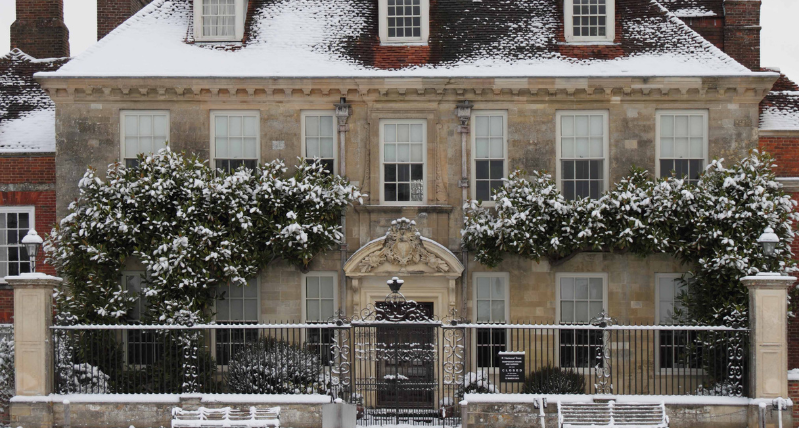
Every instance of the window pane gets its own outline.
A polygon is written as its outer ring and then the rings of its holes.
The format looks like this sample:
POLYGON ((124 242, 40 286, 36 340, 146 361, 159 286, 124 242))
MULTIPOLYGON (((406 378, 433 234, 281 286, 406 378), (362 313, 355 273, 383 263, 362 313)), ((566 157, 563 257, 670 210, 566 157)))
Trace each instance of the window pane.
POLYGON ((561 157, 566 158, 575 158, 574 138, 561 138, 561 157))
POLYGON ((561 287, 561 300, 574 300, 574 278, 565 277, 561 279, 560 283, 561 287))
POLYGON ((411 132, 410 141, 412 142, 416 142, 420 143, 423 142, 423 126, 420 124, 415 124, 410 126, 411 132))
POLYGON ((306 116, 306 124, 305 128, 306 136, 319 136, 319 116, 306 116))
POLYGON ((420 144, 412 144, 411 147, 411 156, 410 161, 415 162, 422 162, 423 160, 423 152, 422 147, 424 147, 420 144))
POLYGON ((570 301, 561 301, 561 322, 569 323, 574 322, 574 302, 570 301))
POLYGON ((215 120, 215 135, 218 137, 226 137, 228 134, 228 122, 226 116, 217 116, 215 120))
POLYGON ((332 277, 327 276, 319 278, 320 290, 320 297, 328 299, 332 299, 334 296, 334 286, 332 277))
POLYGON ((334 314, 334 303, 332 299, 325 299, 321 301, 321 306, 320 321, 324 321, 330 319, 334 314))
POLYGON ((476 135, 478 137, 485 137, 489 136, 489 116, 477 116, 475 121, 476 135))
POLYGON ((661 127, 660 131, 662 137, 670 137, 674 136, 674 116, 670 115, 661 115, 661 127))
POLYGON ((243 118, 244 128, 242 135, 250 137, 254 137, 257 136, 257 130, 256 132, 257 124, 257 117, 247 116, 243 118))
POLYGON ((477 300, 477 322, 490 322, 490 301, 486 300, 477 300))
POLYGON ((397 141, 400 142, 409 142, 409 125, 405 124, 400 124, 402 125, 397 125, 397 141))
POLYGON ((323 136, 332 136, 335 134, 333 120, 333 116, 320 116, 320 134, 323 136))
POLYGON ((690 136, 695 137, 704 137, 704 121, 702 116, 694 115, 690 117, 690 136))
POLYGON ((588 299, 588 278, 575 278, 575 298, 584 300, 588 299))
POLYGON ((503 136, 503 117, 499 116, 491 116, 490 119, 490 136, 499 137, 503 136))
POLYGON ((591 115, 590 118, 590 135, 594 136, 603 137, 603 116, 597 115, 591 115))
POLYGON ((477 283, 477 299, 486 299, 490 298, 490 282, 489 278, 485 277, 479 277, 477 283))
POLYGON ((503 138, 490 138, 490 156, 493 158, 500 158, 504 157, 503 138))
POLYGON ((396 161, 396 145, 394 144, 386 144, 384 147, 384 160, 387 162, 392 162, 396 161))
POLYGON ((567 116, 565 115, 561 117, 561 132, 562 136, 574 136, 574 116, 567 116))
POLYGON ((661 157, 670 158, 674 157, 674 143, 673 138, 663 137, 665 138, 661 138, 661 157))
POLYGON ((138 135, 138 116, 131 114, 125 116, 125 136, 134 136, 138 135))

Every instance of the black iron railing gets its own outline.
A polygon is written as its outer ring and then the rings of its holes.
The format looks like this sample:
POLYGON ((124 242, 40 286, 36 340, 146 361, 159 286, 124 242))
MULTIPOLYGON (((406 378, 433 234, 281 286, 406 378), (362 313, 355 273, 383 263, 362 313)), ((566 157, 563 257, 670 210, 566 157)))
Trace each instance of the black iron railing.
POLYGON ((151 394, 155 393, 324 394, 358 405, 359 424, 456 425, 460 423, 460 402, 467 393, 479 393, 748 396, 747 369, 749 330, 723 327, 579 325, 469 324, 436 320, 388 322, 380 319, 310 324, 167 326, 53 326, 56 392, 63 394, 151 394))

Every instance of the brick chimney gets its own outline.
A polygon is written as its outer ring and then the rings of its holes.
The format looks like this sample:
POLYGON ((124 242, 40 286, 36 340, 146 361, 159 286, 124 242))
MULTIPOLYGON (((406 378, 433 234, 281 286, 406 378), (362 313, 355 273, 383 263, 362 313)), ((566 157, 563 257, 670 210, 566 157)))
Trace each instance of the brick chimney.
POLYGON ((10 35, 11 48, 17 48, 29 55, 38 58, 68 57, 70 53, 69 42, 69 32, 63 20, 63 0, 16 0, 16 20, 11 24, 10 35))
POLYGON ((753 70, 760 71, 760 16, 761 0, 724 0, 725 23, 724 36, 724 48, 725 52, 743 65, 753 70))
POLYGON ((153 0, 97 0, 97 39, 100 40, 122 23, 152 1, 153 0))

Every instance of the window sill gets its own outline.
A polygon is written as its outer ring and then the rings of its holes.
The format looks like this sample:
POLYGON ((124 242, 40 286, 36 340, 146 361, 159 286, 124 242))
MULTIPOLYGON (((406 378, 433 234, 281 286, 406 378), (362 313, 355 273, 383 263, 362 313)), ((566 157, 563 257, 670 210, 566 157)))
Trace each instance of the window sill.
POLYGON ((418 212, 437 213, 449 213, 453 211, 454 207, 451 205, 357 205, 354 207, 356 212, 393 212, 407 210, 413 210, 418 212))
POLYGON ((588 45, 591 46, 620 46, 620 44, 612 41, 602 41, 598 40, 594 41, 590 40, 586 40, 584 41, 575 41, 557 42, 557 45, 572 46, 584 46, 588 45))
POLYGON ((383 46, 428 46, 428 42, 422 41, 381 41, 380 45, 383 46))

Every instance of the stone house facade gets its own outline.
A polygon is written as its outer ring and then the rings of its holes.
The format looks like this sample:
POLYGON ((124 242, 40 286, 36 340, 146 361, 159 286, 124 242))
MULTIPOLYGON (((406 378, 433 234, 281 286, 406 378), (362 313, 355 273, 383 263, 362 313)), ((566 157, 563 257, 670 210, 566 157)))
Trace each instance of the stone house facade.
MULTIPOLYGON (((95 46, 56 72, 37 74, 37 79, 56 105, 56 216, 64 217, 87 165, 102 171, 113 162, 133 164, 136 153, 157 150, 167 141, 172 150, 197 154, 222 169, 282 158, 290 165, 300 157, 319 157, 370 195, 363 204, 349 208, 343 218, 346 239, 340 248, 316 257, 307 273, 279 263, 265 267, 245 292, 230 290, 226 316, 217 315, 219 322, 321 321, 339 309, 351 315, 379 301, 387 294, 386 280, 402 276, 406 298, 429 304, 439 317, 455 309, 469 320, 484 322, 586 322, 602 308, 622 323, 665 323, 674 307, 675 279, 691 268, 670 257, 586 252, 558 264, 509 257, 494 270, 478 264, 460 244, 464 201, 482 199, 514 169, 550 171, 567 197, 595 196, 638 166, 662 176, 675 169, 692 177, 714 158, 736 161, 753 149, 773 147, 760 129, 764 98, 773 92, 779 73, 760 69, 758 31, 739 19, 760 2, 733 0, 689 0, 655 3, 632 0, 605 0, 602 9, 583 11, 580 0, 511 1, 501 7, 462 0, 407 0, 408 18, 393 0, 318 3, 302 0, 275 3, 264 0, 219 0, 206 10, 204 0, 162 0, 147 6, 95 46), (397 226, 400 217, 415 221, 414 227, 397 226), (719 25, 724 29, 704 38, 699 35, 719 25), (471 111, 465 117, 457 116, 467 100, 471 111)), ((145 272, 131 259, 121 280, 132 289, 145 272)), ((793 176, 790 167, 779 174, 793 176)))

